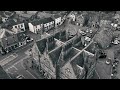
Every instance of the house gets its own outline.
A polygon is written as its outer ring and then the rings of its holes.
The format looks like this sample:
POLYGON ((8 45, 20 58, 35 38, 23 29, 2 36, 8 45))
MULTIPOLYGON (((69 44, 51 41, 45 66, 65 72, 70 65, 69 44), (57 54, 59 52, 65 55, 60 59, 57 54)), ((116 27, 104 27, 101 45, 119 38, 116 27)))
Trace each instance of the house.
POLYGON ((68 16, 68 17, 72 19, 74 22, 76 18, 74 13, 73 13, 68 16))
POLYGON ((16 25, 13 25, 12 28, 16 34, 17 33, 18 33, 20 29, 21 32, 25 32, 25 27, 24 23, 16 23, 16 25))
POLYGON ((8 19, 8 17, 2 17, 2 22, 5 23, 8 19))
POLYGON ((61 24, 63 24, 66 19, 67 14, 63 12, 61 14, 60 12, 61 18, 61 24))
POLYGON ((43 33, 43 22, 42 21, 44 20, 38 20, 28 23, 29 29, 30 31, 36 34, 41 33, 43 33))
POLYGON ((46 18, 33 21, 29 23, 28 22, 29 29, 31 32, 36 33, 36 34, 40 32, 41 33, 45 32, 53 28, 54 28, 54 20, 50 17, 48 18, 46 18))
POLYGON ((23 46, 27 44, 26 35, 24 32, 20 32, 16 33, 18 39, 19 47, 23 46))
POLYGON ((14 49, 16 49, 19 45, 19 43, 17 42, 19 42, 16 34, 13 34, 15 33, 7 29, 5 29, 4 28, 0 30, 0 41, 2 49, 1 52, 2 54, 7 53, 13 50, 14 49))
POLYGON ((8 21, 9 17, 11 17, 13 14, 13 12, 7 11, 3 12, 2 12, 1 16, 2 18, 2 22, 4 22, 4 23, 8 21))
POLYGON ((59 15, 54 15, 53 18, 55 22, 55 27, 59 26, 60 24, 61 26, 61 16, 59 15))
POLYGON ((23 31, 21 32, 25 32, 26 28, 25 30, 25 26, 24 23, 17 21, 14 19, 9 19, 9 20, 1 25, 2 28, 11 29, 16 33, 20 31, 17 30, 23 31))

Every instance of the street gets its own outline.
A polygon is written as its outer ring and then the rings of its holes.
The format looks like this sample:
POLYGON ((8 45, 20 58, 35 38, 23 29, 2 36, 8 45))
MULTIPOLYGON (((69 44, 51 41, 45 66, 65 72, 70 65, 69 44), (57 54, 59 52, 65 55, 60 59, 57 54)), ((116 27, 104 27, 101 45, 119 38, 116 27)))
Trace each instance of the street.
MULTIPOLYGON (((27 58, 29 60, 30 58, 28 54, 29 53, 26 53, 32 46, 34 43, 33 41, 31 42, 26 45, 16 49, 16 50, 13 51, 8 53, 5 55, 0 55, 0 64, 6 72, 10 73, 12 75, 16 78, 18 75, 22 75, 25 79, 41 79, 43 78, 39 76, 41 75, 38 75, 32 72, 35 72, 33 71, 28 68, 29 69, 28 71, 24 65, 23 64, 23 60, 24 62, 27 58)), ((27 33, 30 37, 34 39, 35 42, 37 40, 40 39, 40 37, 38 33, 37 35, 32 33, 29 31, 27 33)), ((62 31, 65 27, 66 23, 69 23, 67 19, 67 22, 65 19, 65 22, 60 26, 61 27, 55 28, 55 33, 56 31, 59 32, 62 28, 62 31)), ((53 34, 53 30, 52 29, 49 33, 49 34, 53 34)))
POLYGON ((35 79, 37 78, 33 76, 29 71, 24 68, 26 67, 24 67, 22 62, 23 62, 24 59, 27 58, 26 56, 23 60, 22 58, 21 60, 17 62, 13 65, 7 69, 6 68, 6 72, 8 72, 12 74, 13 76, 17 77, 19 75, 25 76, 23 77, 26 79, 35 79), (15 76, 15 75, 16 75, 17 76, 15 76))

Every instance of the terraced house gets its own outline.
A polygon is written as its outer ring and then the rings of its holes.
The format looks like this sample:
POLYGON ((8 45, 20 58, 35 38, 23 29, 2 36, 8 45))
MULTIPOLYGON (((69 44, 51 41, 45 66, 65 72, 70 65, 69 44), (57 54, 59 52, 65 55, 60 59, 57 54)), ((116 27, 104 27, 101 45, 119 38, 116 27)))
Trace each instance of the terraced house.
POLYGON ((1 52, 2 54, 7 53, 13 50, 13 49, 17 49, 15 48, 19 47, 18 39, 16 34, 13 34, 15 33, 7 29, 1 29, 0 32, 0 38, 1 48, 1 52))
POLYGON ((54 26, 54 20, 50 17, 48 18, 47 18, 31 21, 33 22, 28 23, 29 29, 30 31, 37 34, 38 33, 46 32, 47 31, 53 28, 54 26))

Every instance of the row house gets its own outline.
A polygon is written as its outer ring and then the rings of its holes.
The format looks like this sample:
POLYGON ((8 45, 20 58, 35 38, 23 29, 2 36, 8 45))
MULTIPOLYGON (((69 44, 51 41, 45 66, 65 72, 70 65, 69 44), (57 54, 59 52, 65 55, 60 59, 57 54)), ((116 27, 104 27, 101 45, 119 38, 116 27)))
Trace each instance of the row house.
POLYGON ((25 24, 22 22, 17 21, 19 20, 13 19, 9 19, 9 20, 1 25, 2 28, 11 29, 16 33, 17 33, 21 31, 24 32, 26 31, 25 24), (19 30, 20 30, 20 31, 19 31, 19 30))
POLYGON ((19 47, 21 47, 27 44, 26 36, 27 35, 23 33, 25 32, 20 32, 16 33, 19 43, 18 41, 19 44, 19 47))
POLYGON ((29 23, 28 22, 29 29, 30 31, 37 34, 38 33, 44 33, 42 32, 47 31, 54 27, 54 20, 53 19, 49 17, 50 18, 46 18, 38 20, 33 21, 29 23))
POLYGON ((21 31, 21 33, 19 29, 18 31, 20 32, 17 32, 17 33, 12 30, 7 29, 3 28, 0 30, 0 37, 1 51, 2 54, 7 53, 19 47, 23 46, 27 44, 26 38, 26 34, 25 36, 24 32, 21 31))
POLYGON ((21 32, 25 32, 25 24, 23 23, 16 23, 16 24, 12 26, 12 30, 13 29, 15 33, 21 32))
POLYGON ((2 54, 7 53, 13 50, 13 49, 17 49, 15 48, 19 47, 18 39, 16 34, 13 34, 15 33, 7 29, 1 29, 0 32, 0 38, 1 48, 2 46, 1 52, 2 54))
POLYGON ((55 15, 51 18, 53 18, 55 22, 55 27, 59 27, 57 26, 61 25, 61 21, 62 19, 60 15, 55 15))
POLYGON ((73 13, 68 16, 68 17, 72 19, 74 22, 76 18, 75 15, 75 13, 74 15, 73 13))
POLYGON ((111 25, 111 21, 109 20, 100 20, 99 26, 102 27, 106 27, 111 25))

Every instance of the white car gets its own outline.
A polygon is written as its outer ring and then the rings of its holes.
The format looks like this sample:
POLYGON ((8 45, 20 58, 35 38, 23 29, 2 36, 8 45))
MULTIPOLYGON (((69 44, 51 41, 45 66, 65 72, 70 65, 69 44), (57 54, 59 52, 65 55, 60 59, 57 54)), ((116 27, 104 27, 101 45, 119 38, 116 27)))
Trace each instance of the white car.
POLYGON ((107 61, 105 62, 108 66, 110 63, 110 61, 105 60, 107 61))
POLYGON ((29 40, 26 41, 29 42, 33 41, 33 38, 32 38, 29 40))
POLYGON ((117 38, 112 42, 114 45, 118 45, 120 43, 118 39, 117 38))
POLYGON ((24 79, 26 78, 22 75, 19 75, 15 78, 20 79, 24 79))
POLYGON ((85 35, 87 34, 83 31, 79 30, 79 33, 83 35, 85 35))

